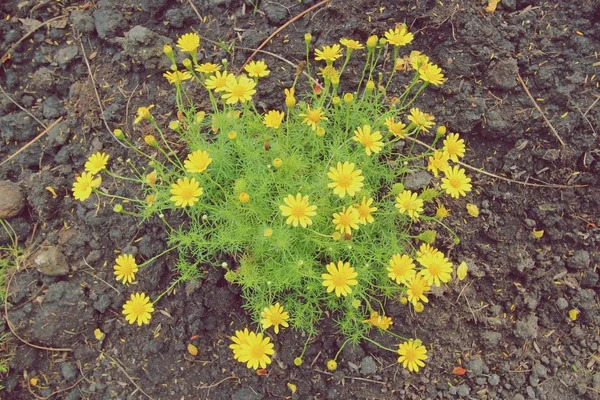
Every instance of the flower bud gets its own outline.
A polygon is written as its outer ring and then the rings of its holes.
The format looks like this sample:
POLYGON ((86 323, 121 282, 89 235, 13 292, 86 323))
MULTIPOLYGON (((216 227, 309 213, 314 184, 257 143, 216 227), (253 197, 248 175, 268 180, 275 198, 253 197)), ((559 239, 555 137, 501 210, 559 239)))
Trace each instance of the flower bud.
POLYGON ((230 140, 235 140, 237 137, 237 133, 234 131, 229 131, 227 135, 230 140))
POLYGON ((245 204, 249 202, 250 201, 250 197, 248 193, 244 192, 243 192, 239 194, 239 199, 240 203, 245 204))
POLYGON ((178 121, 171 121, 169 124, 169 128, 173 130, 177 130, 180 126, 180 122, 178 121))
POLYGON ((331 371, 335 371, 337 368, 337 362, 334 360, 329 360, 327 363, 327 368, 331 371))
POLYGON ((310 33, 306 33, 304 36, 305 43, 307 46, 311 43, 312 39, 312 35, 310 33))
POLYGON ((115 204, 114 208, 113 206, 113 211, 117 213, 121 213, 119 212, 123 211, 123 207, 122 204, 115 204))
POLYGON ((377 46, 378 41, 378 37, 375 35, 368 37, 366 44, 368 50, 371 51, 377 46))
POLYGON ((448 129, 444 126, 442 125, 437 127, 436 132, 437 135, 442 136, 446 134, 447 130, 448 129))
POLYGON ((158 143, 153 135, 146 135, 144 138, 144 142, 148 145, 152 147, 158 147, 158 143))
POLYGON ((337 106, 338 105, 340 104, 341 100, 338 96, 336 96, 332 98, 332 104, 337 106))
POLYGON ((366 89, 365 90, 368 95, 372 93, 375 87, 375 83, 371 80, 369 80, 366 85, 366 89))
POLYGON ((163 51, 166 56, 170 59, 173 57, 173 49, 170 45, 166 44, 163 47, 163 51))
POLYGON ((275 158, 272 163, 275 168, 280 168, 282 165, 282 160, 279 158, 275 158))
POLYGON ((182 62, 183 66, 190 71, 192 71, 192 64, 191 60, 186 58, 182 62))
POLYGON ((294 362, 294 365, 299 366, 301 366, 303 362, 302 358, 300 357, 296 357, 293 362, 294 362))
POLYGON ((117 128, 118 129, 114 129, 113 133, 116 139, 120 140, 124 139, 124 134, 122 130, 117 128))
POLYGON ((351 93, 345 93, 343 97, 345 103, 348 104, 352 103, 354 98, 353 94, 351 93))

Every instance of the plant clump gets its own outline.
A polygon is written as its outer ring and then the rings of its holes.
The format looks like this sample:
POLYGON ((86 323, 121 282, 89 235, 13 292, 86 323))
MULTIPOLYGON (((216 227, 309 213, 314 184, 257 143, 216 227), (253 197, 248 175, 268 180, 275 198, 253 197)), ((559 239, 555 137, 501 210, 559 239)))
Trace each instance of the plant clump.
MULTIPOLYGON (((267 334, 291 327, 315 336, 322 318, 333 318, 340 332, 353 342, 368 339, 372 328, 403 338, 397 349, 387 349, 399 356, 398 361, 412 373, 423 367, 429 353, 420 340, 401 337, 404 325, 386 315, 382 300, 403 302, 422 312, 432 287, 448 284, 455 272, 452 261, 435 246, 435 226, 450 230, 440 221, 449 215, 448 204, 472 190, 471 180, 457 162, 465 155, 465 142, 455 133, 446 134, 446 126, 436 125, 435 116, 413 104, 429 85, 438 86, 446 81, 440 68, 418 50, 400 56, 400 51, 415 39, 404 25, 397 25, 380 38, 371 35, 365 44, 348 38, 314 50, 314 63, 310 60, 312 37, 306 34, 307 73, 316 71, 322 83, 309 76, 312 91, 301 93, 297 87, 302 74, 299 70, 290 86, 282 87, 278 109, 258 110, 253 100, 270 71, 264 59, 250 62, 239 75, 231 71, 227 62, 197 64, 200 36, 188 32, 177 41, 177 48, 188 56, 181 66, 176 63, 171 46, 164 46, 173 68, 163 75, 176 92, 177 116, 166 133, 153 116, 153 104, 139 108, 134 123, 148 125, 156 133, 142 137, 116 130, 115 137, 148 161, 144 166, 129 164, 136 177, 123 177, 107 169, 109 155, 92 154, 72 188, 75 199, 85 201, 94 193, 117 202, 113 210, 147 219, 156 216, 164 222, 169 232, 170 250, 178 250, 180 278, 174 283, 200 278, 202 267, 226 268, 225 279, 242 289, 245 305, 260 330, 238 329, 230 340, 234 358, 254 369, 268 367, 276 345, 267 334), (101 189, 101 174, 141 185, 141 195, 132 199, 113 195, 101 189), (405 189, 405 177, 419 170, 429 170, 434 176, 429 187, 405 189), (188 84, 205 88, 212 107, 201 110, 188 95, 188 84), (185 215, 186 225, 168 226, 166 212, 185 215), (354 77, 347 67, 354 56, 363 69, 354 77), (390 85, 397 78, 405 91, 391 96, 390 85), (386 54, 392 56, 390 71, 381 66, 386 54), (176 136, 186 147, 182 150, 168 137, 176 136)), ((122 309, 128 323, 149 324, 155 304, 164 293, 152 302, 144 293, 133 293, 122 309)), ((151 260, 139 266, 130 254, 116 259, 115 275, 124 285, 134 282, 136 273, 151 260)), ((331 371, 337 369, 337 355, 326 363, 331 371)), ((302 354, 293 363, 302 365, 302 354)), ((459 276, 466 276, 466 263, 459 276)))

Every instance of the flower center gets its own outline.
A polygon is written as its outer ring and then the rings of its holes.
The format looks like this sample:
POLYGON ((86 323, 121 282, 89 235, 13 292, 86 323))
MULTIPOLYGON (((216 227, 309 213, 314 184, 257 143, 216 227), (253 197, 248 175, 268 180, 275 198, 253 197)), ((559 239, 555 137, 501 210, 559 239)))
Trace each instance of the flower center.
POLYGON ((452 177, 449 179, 449 183, 453 188, 458 189, 460 188, 462 184, 462 180, 460 178, 456 177, 452 177))
POLYGON ((182 189, 181 188, 180 197, 184 200, 189 200, 193 198, 194 196, 194 191, 191 187, 187 187, 182 189))
POLYGON ((308 111, 307 117, 310 121, 316 124, 320 122, 321 118, 321 115, 319 111, 310 111, 309 113, 308 111))
POLYGON ((404 356, 406 360, 410 361, 414 361, 417 359, 417 355, 415 349, 411 349, 413 348, 407 350, 405 356, 404 356))
POLYGON ((263 347, 260 342, 250 347, 250 351, 251 359, 255 360, 257 359, 261 359, 265 353, 263 347))
POLYGON ((140 303, 136 303, 132 308, 133 315, 140 316, 145 313, 146 309, 145 305, 140 303))
POLYGON ((347 188, 351 185, 352 181, 352 176, 349 174, 340 174, 337 180, 338 186, 342 187, 343 188, 347 188))
POLYGON ((347 278, 346 280, 346 278, 343 274, 339 273, 338 274, 334 274, 332 277, 332 281, 335 287, 341 287, 346 285, 347 278))
POLYGON ((297 205, 293 207, 292 206, 291 213, 292 215, 297 218, 301 218, 305 216, 305 214, 306 208, 302 205, 297 205))
POLYGON ((431 276, 439 276, 441 271, 441 265, 438 263, 433 263, 428 266, 428 270, 431 276))
POLYGON ((237 84, 239 85, 234 86, 233 90, 232 91, 232 95, 235 97, 242 97, 246 94, 246 90, 244 86, 237 84))
POLYGON ((361 142, 362 142, 363 145, 368 148, 373 146, 374 142, 372 136, 367 135, 363 137, 361 142))

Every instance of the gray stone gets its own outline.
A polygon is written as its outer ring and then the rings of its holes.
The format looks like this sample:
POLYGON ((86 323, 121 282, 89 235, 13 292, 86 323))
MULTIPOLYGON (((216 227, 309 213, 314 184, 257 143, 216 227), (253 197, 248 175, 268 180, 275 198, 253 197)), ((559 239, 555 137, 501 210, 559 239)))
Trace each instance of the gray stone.
POLYGON ((588 251, 584 250, 576 250, 567 260, 567 265, 571 268, 581 270, 589 267, 590 263, 590 255, 588 251))
POLYGON ((94 309, 95 309, 101 313, 103 313, 107 310, 110 305, 112 300, 111 299, 110 295, 106 294, 102 294, 93 304, 94 309))
POLYGON ((65 144, 67 140, 69 129, 66 121, 62 121, 57 124, 49 131, 47 136, 48 140, 47 140, 49 145, 54 147, 55 146, 61 146, 65 144))
POLYGON ((376 373, 377 371, 377 366, 374 360, 371 356, 366 356, 361 362, 361 373, 365 375, 371 375, 376 373))
POLYGON ((578 326, 575 326, 571 329, 570 334, 573 338, 579 338, 585 335, 582 329, 578 326))
POLYGON ((79 45, 69 45, 58 50, 56 59, 60 67, 64 69, 77 57, 79 56, 79 45))
POLYGON ((558 309, 563 310, 568 307, 568 303, 566 299, 562 297, 558 298, 555 303, 558 309))
POLYGON ((593 375, 592 381, 592 385, 594 389, 600 389, 600 373, 595 373, 597 374, 593 375))
POLYGON ((514 332, 515 336, 519 338, 527 340, 532 339, 537 337, 538 319, 535 315, 530 315, 525 318, 516 322, 514 332))
POLYGON ((513 398, 513 400, 525 400, 524 396, 520 394, 516 394, 513 398))
POLYGON ((495 374, 493 374, 488 377, 487 382, 492 386, 496 386, 500 383, 500 379, 499 375, 495 374))
POLYGON ((512 58, 506 59, 498 62, 488 70, 487 81, 490 86, 497 89, 508 90, 517 86, 518 65, 516 59, 512 58))
POLYGON ((103 254, 104 253, 100 250, 92 250, 85 258, 86 262, 91 264, 96 262, 100 260, 103 254))
POLYGON ((254 391, 249 388, 243 388, 238 390, 231 396, 231 400, 261 400, 265 397, 263 395, 254 391))
POLYGON ((44 118, 49 119, 55 119, 59 117, 65 113, 65 109, 62 105, 60 101, 57 97, 52 96, 45 99, 42 103, 42 111, 44 118))
POLYGON ((483 372, 485 365, 482 359, 475 359, 470 361, 469 361, 467 370, 468 369, 470 371, 473 376, 479 376, 483 374, 483 372))
POLYGON ((428 186, 432 179, 432 175, 425 171, 420 170, 411 174, 407 174, 403 182, 406 189, 413 190, 413 191, 418 189, 423 188, 428 186))
POLYGON ((548 374, 547 376, 548 371, 546 367, 539 363, 535 363, 532 369, 532 375, 535 375, 541 378, 547 378, 548 374))
POLYGON ((21 213, 25 204, 25 198, 19 186, 15 183, 8 181, 0 181, 0 218, 6 219, 14 217, 21 213))
POLYGON ((63 276, 69 274, 69 266, 64 256, 58 247, 53 246, 49 247, 42 247, 33 254, 31 258, 36 269, 43 274, 49 276, 63 276))
POLYGON ((94 31, 95 27, 94 18, 90 15, 83 11, 79 10, 73 10, 70 15, 70 21, 73 27, 77 30, 82 33, 90 33, 94 31))
POLYGON ((165 17, 167 21, 168 21, 170 25, 176 28, 180 28, 183 27, 185 20, 185 16, 184 12, 180 9, 171 9, 166 12, 165 17))
POLYGON ((149 342, 143 347, 143 351, 148 354, 158 354, 164 347, 165 343, 163 338, 161 337, 157 337, 159 338, 154 339, 149 342))
POLYGON ((126 33, 124 38, 116 39, 123 48, 123 53, 134 60, 138 63, 142 63, 146 69, 152 70, 152 69, 161 71, 170 69, 171 63, 168 58, 164 56, 163 48, 165 44, 173 45, 172 39, 159 35, 144 26, 136 25, 126 33))
POLYGON ((266 2, 262 8, 264 12, 266 17, 271 24, 278 25, 286 21, 289 17, 287 9, 281 5, 274 2, 266 2))
POLYGON ((68 362, 61 364, 61 373, 64 379, 68 381, 72 380, 76 377, 78 372, 77 369, 73 363, 68 362))
POLYGON ((508 10, 509 11, 514 11, 516 8, 516 0, 502 0, 501 2, 502 6, 508 10))
POLYGON ((35 71, 32 77, 31 81, 33 88, 40 90, 47 90, 51 89, 55 81, 55 77, 53 72, 49 69, 45 67, 41 67, 35 71))
POLYGON ((482 338, 485 346, 489 348, 493 348, 496 347, 502 338, 502 334, 499 332, 487 330, 481 334, 481 338, 482 338))
POLYGON ((466 384, 461 384, 457 389, 457 394, 461 397, 467 397, 470 393, 470 389, 468 385, 466 384))
POLYGON ((598 282, 600 281, 600 275, 594 269, 590 268, 586 272, 581 282, 581 286, 587 288, 592 288, 598 286, 598 282))
POLYGON ((101 3, 100 8, 94 12, 94 22, 96 31, 101 39, 105 39, 115 37, 117 34, 117 28, 124 24, 124 20, 123 15, 119 12, 117 8, 110 5, 104 6, 105 3, 101 3))

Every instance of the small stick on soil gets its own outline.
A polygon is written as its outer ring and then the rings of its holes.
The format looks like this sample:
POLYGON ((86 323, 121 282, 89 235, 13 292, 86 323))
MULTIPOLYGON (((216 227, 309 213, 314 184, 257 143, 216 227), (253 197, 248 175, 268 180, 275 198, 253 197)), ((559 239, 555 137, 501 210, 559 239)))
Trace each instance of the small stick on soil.
POLYGON ((0 87, 0 91, 15 105, 24 112, 26 113, 33 119, 40 124, 43 128, 47 128, 47 126, 28 110, 23 107, 17 102, 7 94, 1 84, 0 87))
POLYGON ((597 135, 597 134, 593 126, 589 120, 588 120, 586 116, 581 110, 578 106, 575 106, 581 115, 583 117, 590 127, 595 136, 597 135))
POLYGON ((15 157, 34 143, 47 133, 59 123, 62 119, 62 117, 60 117, 56 120, 49 126, 37 136, 25 145, 22 147, 16 152, 10 156, 4 161, 0 163, 0 167, 1 166, 8 162, 15 157))
POLYGON ((42 400, 47 400, 59 393, 64 392, 73 388, 77 386, 84 378, 83 377, 73 384, 73 385, 66 388, 57 390, 53 392, 49 395, 45 397, 39 396, 34 393, 29 382, 29 379, 27 382, 29 392, 36 398, 42 400))
POLYGON ((109 356, 115 363, 117 366, 121 371, 140 392, 145 395, 148 399, 152 400, 152 397, 145 393, 141 388, 126 371, 125 369, 117 359, 113 357, 109 356))
MULTIPOLYGON (((499 179, 510 183, 514 183, 526 186, 555 188, 568 189, 576 188, 587 187, 587 185, 567 185, 553 184, 545 182, 540 180, 541 184, 519 181, 508 178, 491 173, 479 168, 470 165, 460 161, 459 160, 458 164, 466 168, 487 176, 499 179)), ((427 148, 432 151, 436 150, 427 144, 417 139, 407 136, 405 139, 412 141, 418 144, 427 148)))
MULTIPOLYGON (((349 376, 348 376, 343 375, 342 379, 349 379, 361 381, 383 385, 385 386, 387 382, 383 382, 365 378, 349 376)), ((317 372, 328 375, 333 376, 334 374, 329 372, 317 369, 313 369, 317 372)))
POLYGON ((198 386, 194 386, 194 388, 199 389, 210 389, 218 386, 224 382, 231 379, 237 379, 239 383, 239 378, 233 375, 228 377, 227 377, 215 383, 208 385, 198 386))
POLYGON ((563 147, 566 146, 565 142, 561 139, 558 133, 543 112, 531 94, 520 75, 517 72, 517 79, 523 88, 536 109, 541 115, 548 126, 554 135, 563 147))
POLYGON ((42 23, 38 26, 28 32, 16 42, 4 53, 0 59, 0 63, 2 64, 8 60, 9 55, 18 45, 32 34, 42 27, 55 21, 61 19, 65 18, 65 14, 60 16, 56 17, 46 21, 42 23))
POLYGON ((597 94, 596 100, 590 105, 586 111, 585 110, 584 116, 588 114, 588 113, 596 104, 600 99, 600 96, 598 95, 597 94))

